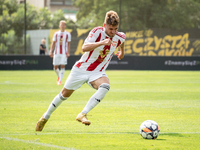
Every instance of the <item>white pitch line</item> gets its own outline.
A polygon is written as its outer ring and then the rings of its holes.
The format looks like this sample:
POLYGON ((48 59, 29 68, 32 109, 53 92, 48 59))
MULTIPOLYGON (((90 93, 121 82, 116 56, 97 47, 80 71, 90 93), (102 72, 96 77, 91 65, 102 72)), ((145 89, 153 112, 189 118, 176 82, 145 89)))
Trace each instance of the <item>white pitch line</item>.
POLYGON ((24 140, 15 138, 7 137, 0 137, 2 139, 4 139, 12 141, 16 141, 20 142, 33 144, 43 146, 54 148, 62 149, 67 150, 78 150, 74 148, 70 148, 54 145, 50 144, 42 143, 31 141, 24 140))

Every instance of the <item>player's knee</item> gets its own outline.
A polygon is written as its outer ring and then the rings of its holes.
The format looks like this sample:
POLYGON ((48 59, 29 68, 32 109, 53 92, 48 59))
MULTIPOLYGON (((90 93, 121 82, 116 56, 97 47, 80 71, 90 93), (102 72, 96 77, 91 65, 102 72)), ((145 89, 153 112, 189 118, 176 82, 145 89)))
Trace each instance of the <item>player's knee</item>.
POLYGON ((65 100, 69 97, 64 97, 61 92, 59 94, 59 98, 64 101, 65 100))
POLYGON ((99 87, 99 88, 103 88, 108 90, 108 92, 110 88, 110 84, 106 83, 102 83, 99 87))

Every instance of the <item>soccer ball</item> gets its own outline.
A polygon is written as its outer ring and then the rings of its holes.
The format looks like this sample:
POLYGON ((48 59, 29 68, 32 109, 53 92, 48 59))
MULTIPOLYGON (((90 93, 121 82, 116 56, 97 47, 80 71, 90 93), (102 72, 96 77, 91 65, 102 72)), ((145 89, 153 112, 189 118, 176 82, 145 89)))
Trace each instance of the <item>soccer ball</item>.
POLYGON ((155 121, 149 120, 147 120, 143 122, 140 127, 140 132, 141 136, 145 139, 156 139, 158 137, 160 130, 159 126, 158 125, 155 121))

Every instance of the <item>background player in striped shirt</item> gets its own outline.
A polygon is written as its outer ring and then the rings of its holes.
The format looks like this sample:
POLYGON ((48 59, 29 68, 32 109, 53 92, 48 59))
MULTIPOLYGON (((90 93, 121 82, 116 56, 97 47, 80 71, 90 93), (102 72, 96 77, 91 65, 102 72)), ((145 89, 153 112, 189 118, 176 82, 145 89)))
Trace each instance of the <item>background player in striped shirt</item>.
POLYGON ((105 72, 105 68, 106 69, 111 59, 116 48, 119 47, 120 49, 117 56, 120 61, 124 56, 124 48, 125 34, 122 32, 118 32, 119 18, 116 12, 110 11, 106 13, 104 24, 103 23, 103 27, 97 27, 90 31, 90 32, 82 47, 84 53, 78 62, 76 62, 72 69, 70 74, 67 79, 63 88, 59 94, 54 98, 48 109, 40 119, 37 123, 35 131, 42 131, 43 127, 50 117, 51 115, 61 103, 65 100, 70 97, 71 94, 85 83, 89 84, 93 88, 97 90, 91 97, 86 105, 82 111, 78 115, 76 118, 77 121, 81 122, 86 125, 90 125, 92 123, 86 118, 87 113, 91 110, 100 102, 101 102, 104 97, 109 90, 110 86, 109 80, 105 72))
POLYGON ((54 71, 56 72, 58 78, 57 79, 57 84, 60 85, 61 85, 62 80, 64 75, 65 70, 65 66, 67 63, 67 59, 70 55, 70 50, 71 34, 65 30, 66 28, 66 22, 63 20, 61 20, 59 24, 59 26, 60 30, 54 33, 52 45, 51 43, 50 56, 50 57, 54 57, 53 58, 54 71), (59 67, 60 65, 60 69, 59 71, 59 67))

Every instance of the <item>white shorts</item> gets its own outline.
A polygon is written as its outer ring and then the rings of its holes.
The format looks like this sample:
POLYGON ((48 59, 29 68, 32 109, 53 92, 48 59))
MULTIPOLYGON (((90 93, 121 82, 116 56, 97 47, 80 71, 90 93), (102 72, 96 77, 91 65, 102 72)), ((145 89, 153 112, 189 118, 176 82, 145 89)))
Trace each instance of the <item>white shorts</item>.
POLYGON ((66 65, 67 63, 67 56, 65 55, 55 55, 54 53, 53 59, 53 63, 54 67, 56 65, 66 65))
POLYGON ((64 87, 69 90, 75 90, 79 88, 85 83, 86 83, 92 87, 93 88, 91 84, 89 83, 95 80, 104 76, 107 77, 106 73, 104 72, 96 72, 88 71, 80 70, 82 69, 75 67, 77 66, 74 66, 71 71, 65 83, 64 87))

